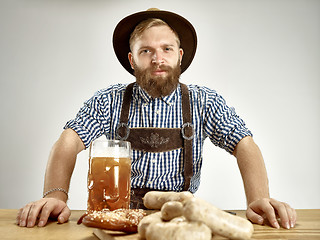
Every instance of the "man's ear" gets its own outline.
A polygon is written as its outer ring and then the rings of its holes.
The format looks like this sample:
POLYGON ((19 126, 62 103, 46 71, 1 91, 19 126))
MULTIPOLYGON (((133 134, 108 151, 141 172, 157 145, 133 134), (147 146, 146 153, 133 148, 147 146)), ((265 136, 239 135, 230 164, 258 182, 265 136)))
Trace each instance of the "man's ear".
POLYGON ((180 65, 181 65, 182 60, 184 52, 182 48, 180 48, 179 51, 180 65))
POLYGON ((133 58, 133 56, 131 52, 128 53, 128 58, 132 69, 134 69, 134 66, 133 61, 134 63, 133 58))

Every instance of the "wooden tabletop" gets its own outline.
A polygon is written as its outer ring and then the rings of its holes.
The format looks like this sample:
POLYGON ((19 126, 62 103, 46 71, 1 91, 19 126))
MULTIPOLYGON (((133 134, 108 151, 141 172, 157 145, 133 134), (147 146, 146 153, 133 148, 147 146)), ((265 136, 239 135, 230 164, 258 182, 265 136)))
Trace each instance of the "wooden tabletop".
MULTIPOLYGON (((0 209, 0 239, 6 240, 7 239, 34 239, 32 240, 43 239, 49 240, 52 239, 70 239, 95 240, 99 239, 92 233, 95 229, 87 227, 83 225, 77 225, 77 221, 79 218, 85 211, 73 210, 70 218, 68 222, 64 224, 59 224, 56 222, 51 222, 45 227, 36 227, 32 228, 18 227, 15 222, 17 210, 11 209, 0 209)), ((276 229, 266 226, 254 225, 255 230, 252 239, 308 239, 306 240, 315 239, 320 239, 320 209, 307 209, 303 210, 297 210, 298 218, 297 223, 295 228, 288 230, 282 228, 280 229, 276 229)), ((139 240, 139 234, 133 234, 129 235, 119 232, 106 231, 113 235, 114 239, 119 240, 139 240)), ((234 211, 238 216, 245 217, 245 211, 238 210, 234 211)), ((226 239, 219 236, 214 236, 212 240, 222 239, 226 239)))

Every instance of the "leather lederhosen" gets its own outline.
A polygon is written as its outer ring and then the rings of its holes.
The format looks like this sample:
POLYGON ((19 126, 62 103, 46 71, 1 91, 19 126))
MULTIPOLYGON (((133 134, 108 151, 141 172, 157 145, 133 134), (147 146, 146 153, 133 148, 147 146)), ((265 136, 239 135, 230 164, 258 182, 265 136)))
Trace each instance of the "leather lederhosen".
MULTIPOLYGON (((143 128, 128 128, 128 120, 130 105, 132 97, 134 83, 130 83, 127 87, 124 94, 119 125, 118 123, 116 134, 118 139, 128 141, 131 143, 131 149, 148 152, 164 152, 173 150, 183 148, 184 170, 184 191, 188 190, 190 185, 190 181, 193 174, 192 145, 192 140, 194 136, 194 129, 192 124, 189 96, 189 92, 187 86, 180 83, 182 98, 182 103, 183 125, 179 128, 155 128, 151 127, 143 128)), ((142 198, 146 192, 153 189, 140 188, 138 189, 131 189, 131 201, 130 208, 143 208, 142 198)))

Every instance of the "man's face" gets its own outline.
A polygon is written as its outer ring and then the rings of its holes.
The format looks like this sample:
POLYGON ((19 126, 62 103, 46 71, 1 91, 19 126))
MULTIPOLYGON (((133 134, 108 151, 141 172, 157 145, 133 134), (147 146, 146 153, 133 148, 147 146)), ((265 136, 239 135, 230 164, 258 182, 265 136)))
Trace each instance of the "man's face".
POLYGON ((168 26, 156 26, 145 30, 139 38, 135 39, 132 45, 132 52, 130 52, 128 56, 132 67, 134 69, 138 84, 154 98, 168 95, 176 88, 179 81, 179 77, 181 72, 180 67, 180 63, 182 59, 183 51, 178 45, 176 36, 168 26))

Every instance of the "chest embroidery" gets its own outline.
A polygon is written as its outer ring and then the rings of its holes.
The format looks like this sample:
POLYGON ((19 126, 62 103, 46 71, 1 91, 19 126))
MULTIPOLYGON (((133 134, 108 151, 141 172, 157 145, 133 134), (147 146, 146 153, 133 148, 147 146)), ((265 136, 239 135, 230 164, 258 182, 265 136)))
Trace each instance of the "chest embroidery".
POLYGON ((169 138, 160 137, 159 134, 155 133, 151 133, 150 137, 145 137, 147 138, 140 137, 140 139, 142 143, 150 145, 152 148, 156 148, 161 145, 165 144, 169 142, 169 138))

